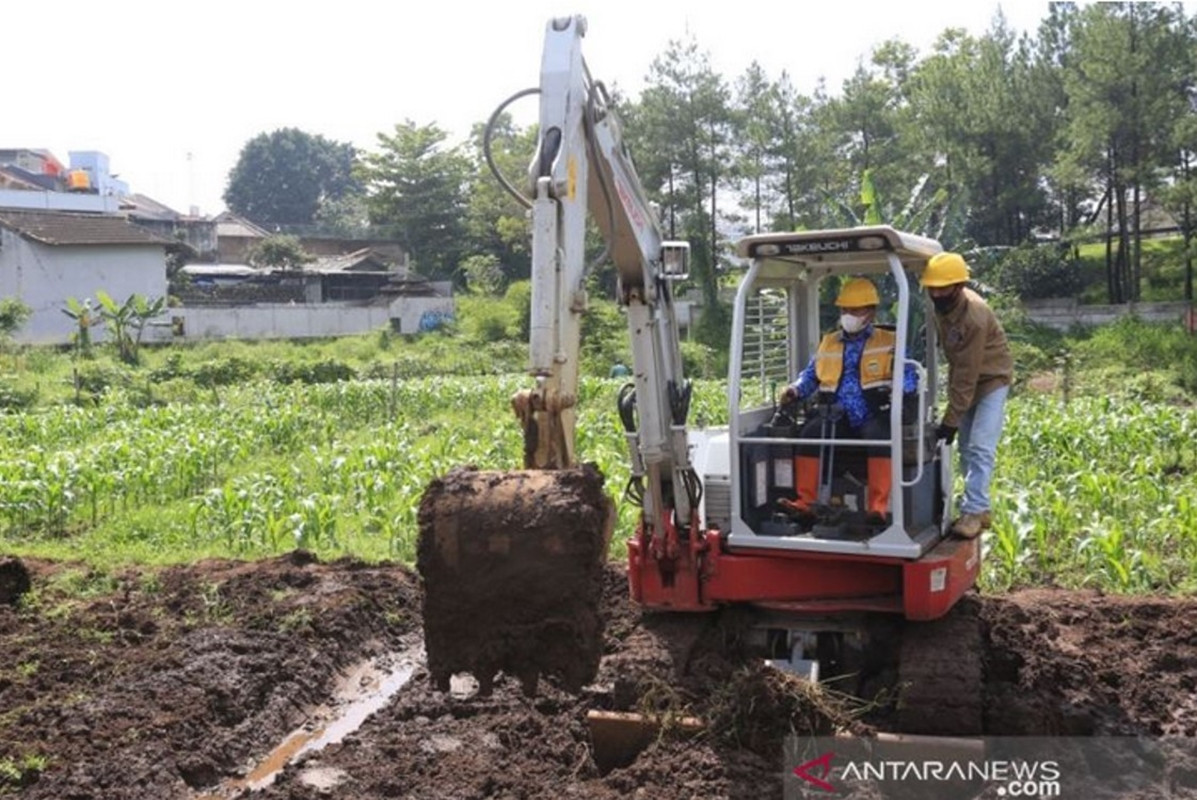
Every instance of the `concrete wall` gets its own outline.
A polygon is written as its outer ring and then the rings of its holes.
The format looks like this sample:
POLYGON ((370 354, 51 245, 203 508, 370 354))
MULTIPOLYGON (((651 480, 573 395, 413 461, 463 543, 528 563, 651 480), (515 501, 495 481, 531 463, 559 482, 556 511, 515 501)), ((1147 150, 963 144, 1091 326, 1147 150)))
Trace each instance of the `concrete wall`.
MULTIPOLYGON (((77 329, 74 321, 63 313, 67 298, 73 297, 81 302, 88 297, 96 307, 95 293, 102 290, 120 304, 135 292, 150 298, 166 296, 165 257, 164 247, 151 245, 49 246, 29 241, 6 229, 0 229, 0 297, 16 297, 32 309, 32 315, 14 337, 20 342, 38 344, 67 344, 77 329)), ((104 340, 103 327, 94 327, 91 331, 94 340, 104 340)))
POLYGON ((389 305, 368 306, 327 303, 309 305, 299 304, 259 304, 252 306, 215 308, 187 307, 170 309, 162 322, 147 330, 144 339, 148 341, 227 339, 294 339, 327 337, 363 333, 397 324, 401 333, 415 333, 421 330, 421 322, 453 315, 453 298, 399 298, 389 305))
POLYGON ((1185 323, 1190 306, 1184 302, 1141 302, 1116 305, 1079 305, 1074 298, 1042 300, 1026 301, 1024 307, 1029 318, 1038 323, 1063 331, 1077 325, 1090 326, 1106 324, 1132 314, 1145 321, 1154 322, 1170 322, 1185 323))
POLYGON ((116 214, 119 210, 119 201, 118 197, 87 194, 75 194, 60 192, 0 189, 0 208, 88 212, 116 214))

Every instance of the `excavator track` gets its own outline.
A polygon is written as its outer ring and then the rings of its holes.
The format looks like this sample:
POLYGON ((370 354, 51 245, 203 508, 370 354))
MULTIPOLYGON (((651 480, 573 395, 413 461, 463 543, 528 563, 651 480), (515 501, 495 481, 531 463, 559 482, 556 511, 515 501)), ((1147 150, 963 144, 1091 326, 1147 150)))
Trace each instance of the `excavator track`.
POLYGON ((898 668, 899 681, 898 730, 908 734, 947 736, 980 736, 983 732, 983 690, 982 633, 978 603, 973 595, 965 595, 944 618, 930 622, 908 622, 903 625, 898 668))

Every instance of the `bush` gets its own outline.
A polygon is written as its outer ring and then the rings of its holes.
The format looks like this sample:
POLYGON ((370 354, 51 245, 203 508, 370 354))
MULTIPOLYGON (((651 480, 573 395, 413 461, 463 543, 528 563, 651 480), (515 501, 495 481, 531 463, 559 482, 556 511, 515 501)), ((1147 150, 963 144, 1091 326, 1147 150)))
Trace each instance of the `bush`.
POLYGON ((1010 340, 1010 347, 1014 362, 1014 370, 1016 379, 1024 379, 1036 373, 1052 370, 1058 366, 1057 356, 1043 350, 1031 343, 1017 340, 1010 340))
POLYGON ((13 385, 10 381, 4 380, 0 382, 0 410, 18 411, 32 408, 37 401, 39 393, 36 388, 24 388, 13 385))
POLYGON ((515 311, 516 319, 514 336, 523 341, 528 341, 530 333, 531 289, 531 283, 525 280, 510 284, 504 296, 505 302, 515 311))
POLYGON ((168 354, 163 364, 150 372, 150 379, 155 383, 161 383, 187 376, 187 370, 183 363, 183 356, 181 352, 175 351, 168 354))
POLYGON ((592 298, 582 321, 582 356, 583 368, 587 373, 605 378, 615 363, 631 364, 629 333, 626 316, 616 302, 592 298))
POLYGON ((200 364, 195 368, 194 377, 196 384, 206 388, 231 385, 249 380, 257 375, 257 367, 255 363, 239 356, 230 357, 200 364))
POLYGON ((1173 384, 1191 393, 1197 393, 1197 338, 1187 333, 1180 325, 1145 322, 1133 316, 1126 316, 1113 323, 1092 329, 1087 339, 1077 342, 1074 349, 1082 364, 1087 366, 1124 365, 1131 375, 1160 370, 1169 376, 1173 384))
POLYGON ((513 308, 501 299, 477 296, 457 297, 459 331, 470 341, 484 343, 500 341, 511 336, 516 323, 516 314, 513 308))
POLYGON ((274 361, 270 363, 267 370, 271 379, 281 384, 301 383, 311 385, 332 383, 351 380, 356 377, 356 372, 350 365, 332 358, 312 363, 301 363, 285 361, 274 361))
POLYGON ((999 291, 1015 295, 1024 300, 1060 297, 1075 297, 1082 287, 1080 268, 1067 245, 1038 245, 1027 243, 1006 251, 991 264, 978 263, 975 278, 999 291))
POLYGON ((728 355, 726 350, 718 350, 707 345, 694 341, 683 341, 680 346, 685 376, 690 379, 726 379, 728 367, 728 355))
POLYGON ((128 387, 133 384, 132 373, 126 368, 112 364, 98 363, 88 363, 78 367, 75 371, 73 381, 75 389, 79 393, 90 395, 92 400, 112 389, 116 389, 128 387))

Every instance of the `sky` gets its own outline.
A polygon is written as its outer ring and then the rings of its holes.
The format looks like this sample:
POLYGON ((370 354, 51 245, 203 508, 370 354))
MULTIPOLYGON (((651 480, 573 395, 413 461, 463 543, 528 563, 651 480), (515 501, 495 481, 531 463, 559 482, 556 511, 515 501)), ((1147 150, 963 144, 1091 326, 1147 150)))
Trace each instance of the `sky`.
MULTIPOLYGON (((0 87, 0 148, 46 148, 67 164, 70 151, 101 151, 109 156, 111 170, 131 188, 184 213, 219 214, 228 175, 246 142, 258 135, 289 126, 375 151, 379 135, 401 123, 436 124, 459 142, 513 93, 537 85, 545 25, 555 16, 582 14, 589 23, 582 50, 593 78, 636 98, 653 61, 673 43, 693 40, 730 84, 755 59, 772 79, 786 72, 797 91, 809 95, 822 77, 832 95, 881 42, 898 37, 925 55, 944 28, 959 26, 978 36, 991 28, 999 8, 1011 29, 1033 33, 1049 10, 1045 0, 981 0, 789 2, 673 0, 495 0, 317 1, 215 0, 187 3, 135 0, 44 0, 38 3, 15 0, 0 11, 0 87)), ((508 109, 522 125, 536 120, 536 100, 529 96, 508 109)))

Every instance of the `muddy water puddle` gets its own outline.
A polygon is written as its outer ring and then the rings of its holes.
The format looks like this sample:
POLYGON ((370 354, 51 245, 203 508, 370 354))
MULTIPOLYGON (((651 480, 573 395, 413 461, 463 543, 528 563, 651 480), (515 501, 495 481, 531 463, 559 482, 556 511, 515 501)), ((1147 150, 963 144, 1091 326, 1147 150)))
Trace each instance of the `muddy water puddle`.
MULTIPOLYGON (((271 784, 286 766, 303 756, 339 742, 359 728, 373 714, 384 707, 409 681, 424 661, 423 641, 415 641, 404 649, 359 663, 346 672, 329 702, 310 711, 308 721, 290 734, 263 758, 255 763, 245 776, 229 780, 211 790, 194 796, 194 800, 235 800, 247 792, 260 790, 271 784)), ((331 789, 345 777, 336 770, 317 767, 304 769, 299 778, 315 788, 331 789)))

